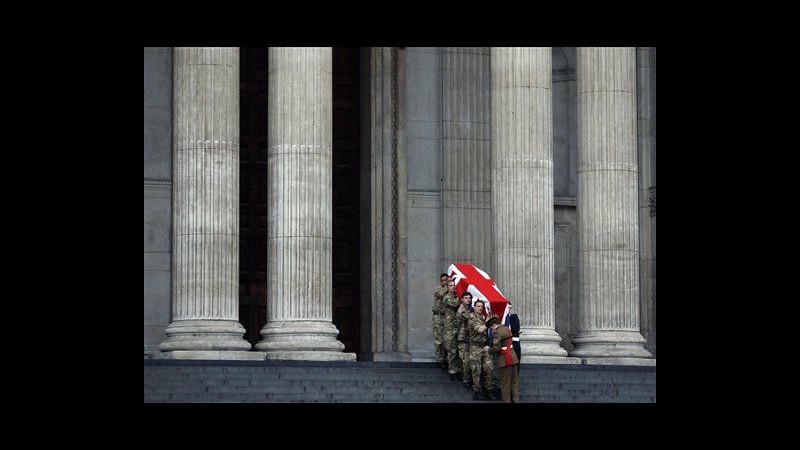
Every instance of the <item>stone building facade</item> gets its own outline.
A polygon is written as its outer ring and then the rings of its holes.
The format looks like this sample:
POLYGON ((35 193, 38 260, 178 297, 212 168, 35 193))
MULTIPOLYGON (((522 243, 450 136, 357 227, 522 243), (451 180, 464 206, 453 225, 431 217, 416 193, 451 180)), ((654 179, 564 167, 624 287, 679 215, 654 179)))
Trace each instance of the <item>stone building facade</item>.
POLYGON ((145 48, 145 202, 144 334, 145 358, 433 361, 430 303, 440 273, 454 262, 474 264, 488 272, 521 316, 524 362, 571 363, 656 364, 656 312, 656 48, 610 48, 145 48))

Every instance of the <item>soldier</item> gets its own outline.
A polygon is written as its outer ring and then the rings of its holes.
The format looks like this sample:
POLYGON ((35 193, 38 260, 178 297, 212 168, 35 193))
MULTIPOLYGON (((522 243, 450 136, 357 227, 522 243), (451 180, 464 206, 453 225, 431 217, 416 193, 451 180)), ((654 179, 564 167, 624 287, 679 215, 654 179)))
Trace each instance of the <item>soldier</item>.
POLYGON ((458 356, 462 363, 463 373, 462 382, 465 387, 469 388, 472 382, 469 358, 469 334, 467 328, 468 321, 471 310, 472 294, 468 292, 464 292, 461 304, 458 309, 456 314, 458 322, 457 344, 458 350, 458 356))
MULTIPOLYGON (((498 400, 501 398, 500 385, 494 357, 486 353, 486 361, 484 365, 489 368, 486 377, 486 381, 484 387, 486 390, 488 399, 493 400, 498 400)), ((487 338, 483 345, 488 346, 492 346, 492 332, 491 328, 488 328, 487 333, 487 338)), ((487 322, 491 316, 486 318, 487 322)))
POLYGON ((442 300, 444 296, 448 291, 447 285, 449 277, 446 273, 441 273, 440 278, 440 286, 434 290, 434 303, 432 308, 433 314, 432 320, 433 328, 433 335, 436 361, 438 366, 443 369, 447 369, 446 361, 446 354, 443 342, 443 309, 442 300))
POLYGON ((473 395, 474 400, 483 400, 485 397, 481 388, 482 384, 487 385, 491 384, 492 370, 491 359, 484 347, 486 342, 487 336, 486 328, 483 315, 485 307, 482 300, 476 300, 474 307, 474 311, 469 316, 467 324, 467 330, 469 334, 470 347, 470 355, 469 360, 471 368, 473 395))
POLYGON ((452 280, 448 282, 448 291, 443 298, 443 304, 444 314, 443 318, 444 324, 444 345, 447 352, 448 364, 448 371, 450 374, 450 379, 454 381, 459 379, 459 373, 462 369, 460 360, 457 353, 457 321, 456 312, 459 306, 459 301, 455 292, 455 284, 452 280))
POLYGON ((493 331, 493 344, 484 348, 492 355, 497 357, 495 361, 500 381, 503 403, 519 403, 519 372, 512 366, 520 364, 517 355, 513 348, 512 342, 512 333, 510 329, 502 325, 497 317, 492 317, 486 323, 493 331))

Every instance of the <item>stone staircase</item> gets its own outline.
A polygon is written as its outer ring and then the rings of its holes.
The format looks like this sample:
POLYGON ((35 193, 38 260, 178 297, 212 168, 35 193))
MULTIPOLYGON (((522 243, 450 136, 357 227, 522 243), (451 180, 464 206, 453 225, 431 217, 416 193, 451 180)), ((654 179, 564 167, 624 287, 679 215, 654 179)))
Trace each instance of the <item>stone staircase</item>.
MULTIPOLYGON (((450 381, 448 375, 432 363, 267 361, 208 361, 144 360, 144 402, 309 402, 344 403, 496 403, 489 401, 472 401, 472 390, 463 387, 460 381, 450 381)), ((533 364, 521 366, 520 401, 530 403, 619 402, 656 402, 656 367, 533 364)))

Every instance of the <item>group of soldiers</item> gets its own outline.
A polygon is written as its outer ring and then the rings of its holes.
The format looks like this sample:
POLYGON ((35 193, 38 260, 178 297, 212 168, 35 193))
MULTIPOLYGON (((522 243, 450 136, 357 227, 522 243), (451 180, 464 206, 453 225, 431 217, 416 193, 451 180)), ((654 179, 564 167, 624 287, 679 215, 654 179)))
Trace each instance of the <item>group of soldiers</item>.
POLYGON ((497 342, 488 341, 489 334, 487 330, 491 328, 496 329, 500 319, 494 318, 485 319, 484 314, 486 306, 482 300, 476 300, 473 307, 471 294, 465 291, 460 300, 456 293, 455 284, 445 272, 440 277, 440 286, 434 290, 433 319, 433 333, 437 365, 448 372, 451 380, 461 380, 464 386, 473 390, 473 398, 477 400, 498 400, 500 396, 500 385, 495 366, 495 358, 500 350, 497 342))

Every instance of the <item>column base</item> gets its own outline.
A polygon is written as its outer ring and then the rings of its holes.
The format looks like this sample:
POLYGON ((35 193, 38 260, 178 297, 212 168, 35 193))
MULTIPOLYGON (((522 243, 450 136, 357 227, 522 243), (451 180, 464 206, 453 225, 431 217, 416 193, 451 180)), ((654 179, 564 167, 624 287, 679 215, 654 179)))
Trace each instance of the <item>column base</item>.
POLYGON ((570 352, 570 356, 585 358, 652 358, 652 354, 645 349, 644 346, 646 341, 638 331, 608 330, 591 330, 587 331, 580 331, 572 341, 576 348, 570 352))
POLYGON ((174 360, 252 360, 263 361, 265 358, 265 353, 256 351, 172 351, 160 354, 157 359, 174 360))
POLYGON ((563 356, 560 357, 556 356, 544 356, 526 355, 523 350, 521 364, 553 364, 578 365, 583 364, 582 360, 579 358, 563 356))
POLYGON ((262 339, 256 346, 257 350, 265 352, 267 359, 327 361, 356 361, 356 353, 343 353, 344 344, 337 340, 338 330, 330 321, 302 321, 277 321, 267 323, 261 331, 262 339))
POLYGON ((521 352, 523 360, 527 357, 540 356, 563 357, 567 357, 567 351, 559 345, 562 339, 560 335, 552 329, 546 328, 522 327, 520 331, 520 340, 521 352))
POLYGON ((646 358, 629 358, 608 357, 604 358, 581 358, 583 364, 590 365, 612 365, 635 366, 656 366, 656 359, 646 358))
POLYGON ((160 352, 207 352, 211 355, 221 352, 248 352, 253 346, 243 338, 245 331, 242 325, 237 320, 178 320, 172 322, 165 330, 167 339, 159 345, 160 352))
POLYGON ((315 361, 356 361, 356 353, 313 351, 272 351, 261 354, 265 354, 266 360, 292 360, 315 361))

